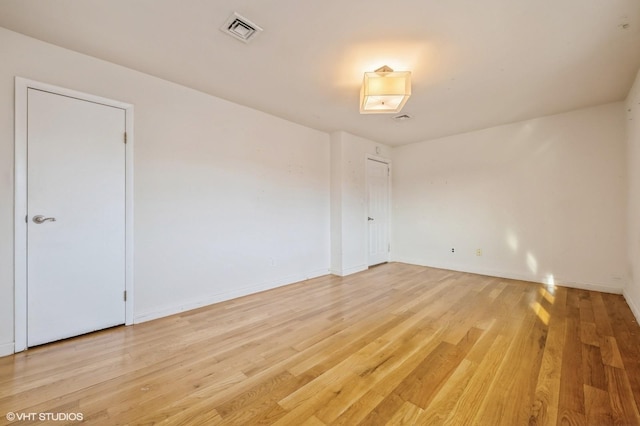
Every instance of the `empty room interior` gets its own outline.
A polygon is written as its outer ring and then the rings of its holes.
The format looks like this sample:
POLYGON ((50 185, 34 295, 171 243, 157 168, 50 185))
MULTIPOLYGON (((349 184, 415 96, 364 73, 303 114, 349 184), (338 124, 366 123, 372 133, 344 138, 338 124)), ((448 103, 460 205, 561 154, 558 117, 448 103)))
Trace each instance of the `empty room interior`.
POLYGON ((269 1, 217 0, 1 0, 0 5, 0 424, 455 425, 640 425, 640 125, 640 3, 636 0, 439 2, 434 0, 269 1))

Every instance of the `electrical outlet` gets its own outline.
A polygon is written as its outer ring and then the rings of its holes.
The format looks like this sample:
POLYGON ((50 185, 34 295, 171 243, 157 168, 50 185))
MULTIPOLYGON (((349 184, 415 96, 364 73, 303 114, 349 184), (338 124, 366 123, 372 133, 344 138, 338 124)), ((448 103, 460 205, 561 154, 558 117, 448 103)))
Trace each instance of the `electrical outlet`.
POLYGON ((451 251, 453 254, 455 252, 455 248, 452 248, 451 251))
POLYGON ((477 249, 476 252, 476 256, 482 256, 482 249, 477 249))

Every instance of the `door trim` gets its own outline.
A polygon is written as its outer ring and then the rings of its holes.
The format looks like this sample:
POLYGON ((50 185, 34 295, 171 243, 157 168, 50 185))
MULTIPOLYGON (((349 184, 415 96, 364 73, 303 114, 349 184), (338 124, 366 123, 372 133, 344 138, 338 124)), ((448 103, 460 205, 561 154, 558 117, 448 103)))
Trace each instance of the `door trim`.
MULTIPOLYGON (((369 213, 369 188, 368 161, 373 161, 386 164, 389 169, 389 174, 387 180, 388 185, 387 198, 388 218, 387 231, 387 237, 389 245, 391 244, 392 230, 391 224, 392 220, 392 166, 392 162, 390 159, 371 154, 366 154, 365 159, 365 196, 366 206, 364 220, 366 224, 369 213)), ((367 269, 374 265, 369 265, 369 229, 367 224, 365 236, 365 254, 367 269)), ((391 250, 388 251, 387 262, 391 260, 391 250)))
POLYGON ((81 92, 23 78, 15 77, 15 107, 14 140, 15 144, 14 171, 15 175, 14 184, 14 353, 27 349, 27 226, 26 221, 27 213, 27 116, 28 110, 27 93, 30 88, 123 109, 125 113, 125 129, 127 136, 125 148, 125 288, 127 296, 125 303, 125 325, 133 324, 133 217, 133 148, 134 144, 133 119, 133 105, 81 92))

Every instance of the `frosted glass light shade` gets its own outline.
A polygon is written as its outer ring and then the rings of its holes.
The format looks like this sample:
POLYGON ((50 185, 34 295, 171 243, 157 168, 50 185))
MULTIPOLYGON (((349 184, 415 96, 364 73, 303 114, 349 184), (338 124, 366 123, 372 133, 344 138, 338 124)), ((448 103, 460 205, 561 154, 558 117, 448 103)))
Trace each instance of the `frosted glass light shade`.
POLYGON ((397 113, 402 109, 411 94, 411 72, 407 71, 394 71, 385 66, 373 72, 365 72, 360 94, 360 114, 385 113, 397 113))

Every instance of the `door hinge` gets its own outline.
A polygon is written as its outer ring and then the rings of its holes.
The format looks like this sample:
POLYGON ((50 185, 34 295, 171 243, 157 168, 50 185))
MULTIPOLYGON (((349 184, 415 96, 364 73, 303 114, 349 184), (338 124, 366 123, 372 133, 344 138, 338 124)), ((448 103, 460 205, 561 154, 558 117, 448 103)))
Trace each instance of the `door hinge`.
POLYGON ((124 143, 127 144, 127 132, 125 132, 124 135, 124 143))
POLYGON ((127 292, 125 289, 124 294, 124 300, 126 303, 127 299, 127 292))
POLYGON ((388 252, 390 252, 390 243, 388 243, 388 252))

